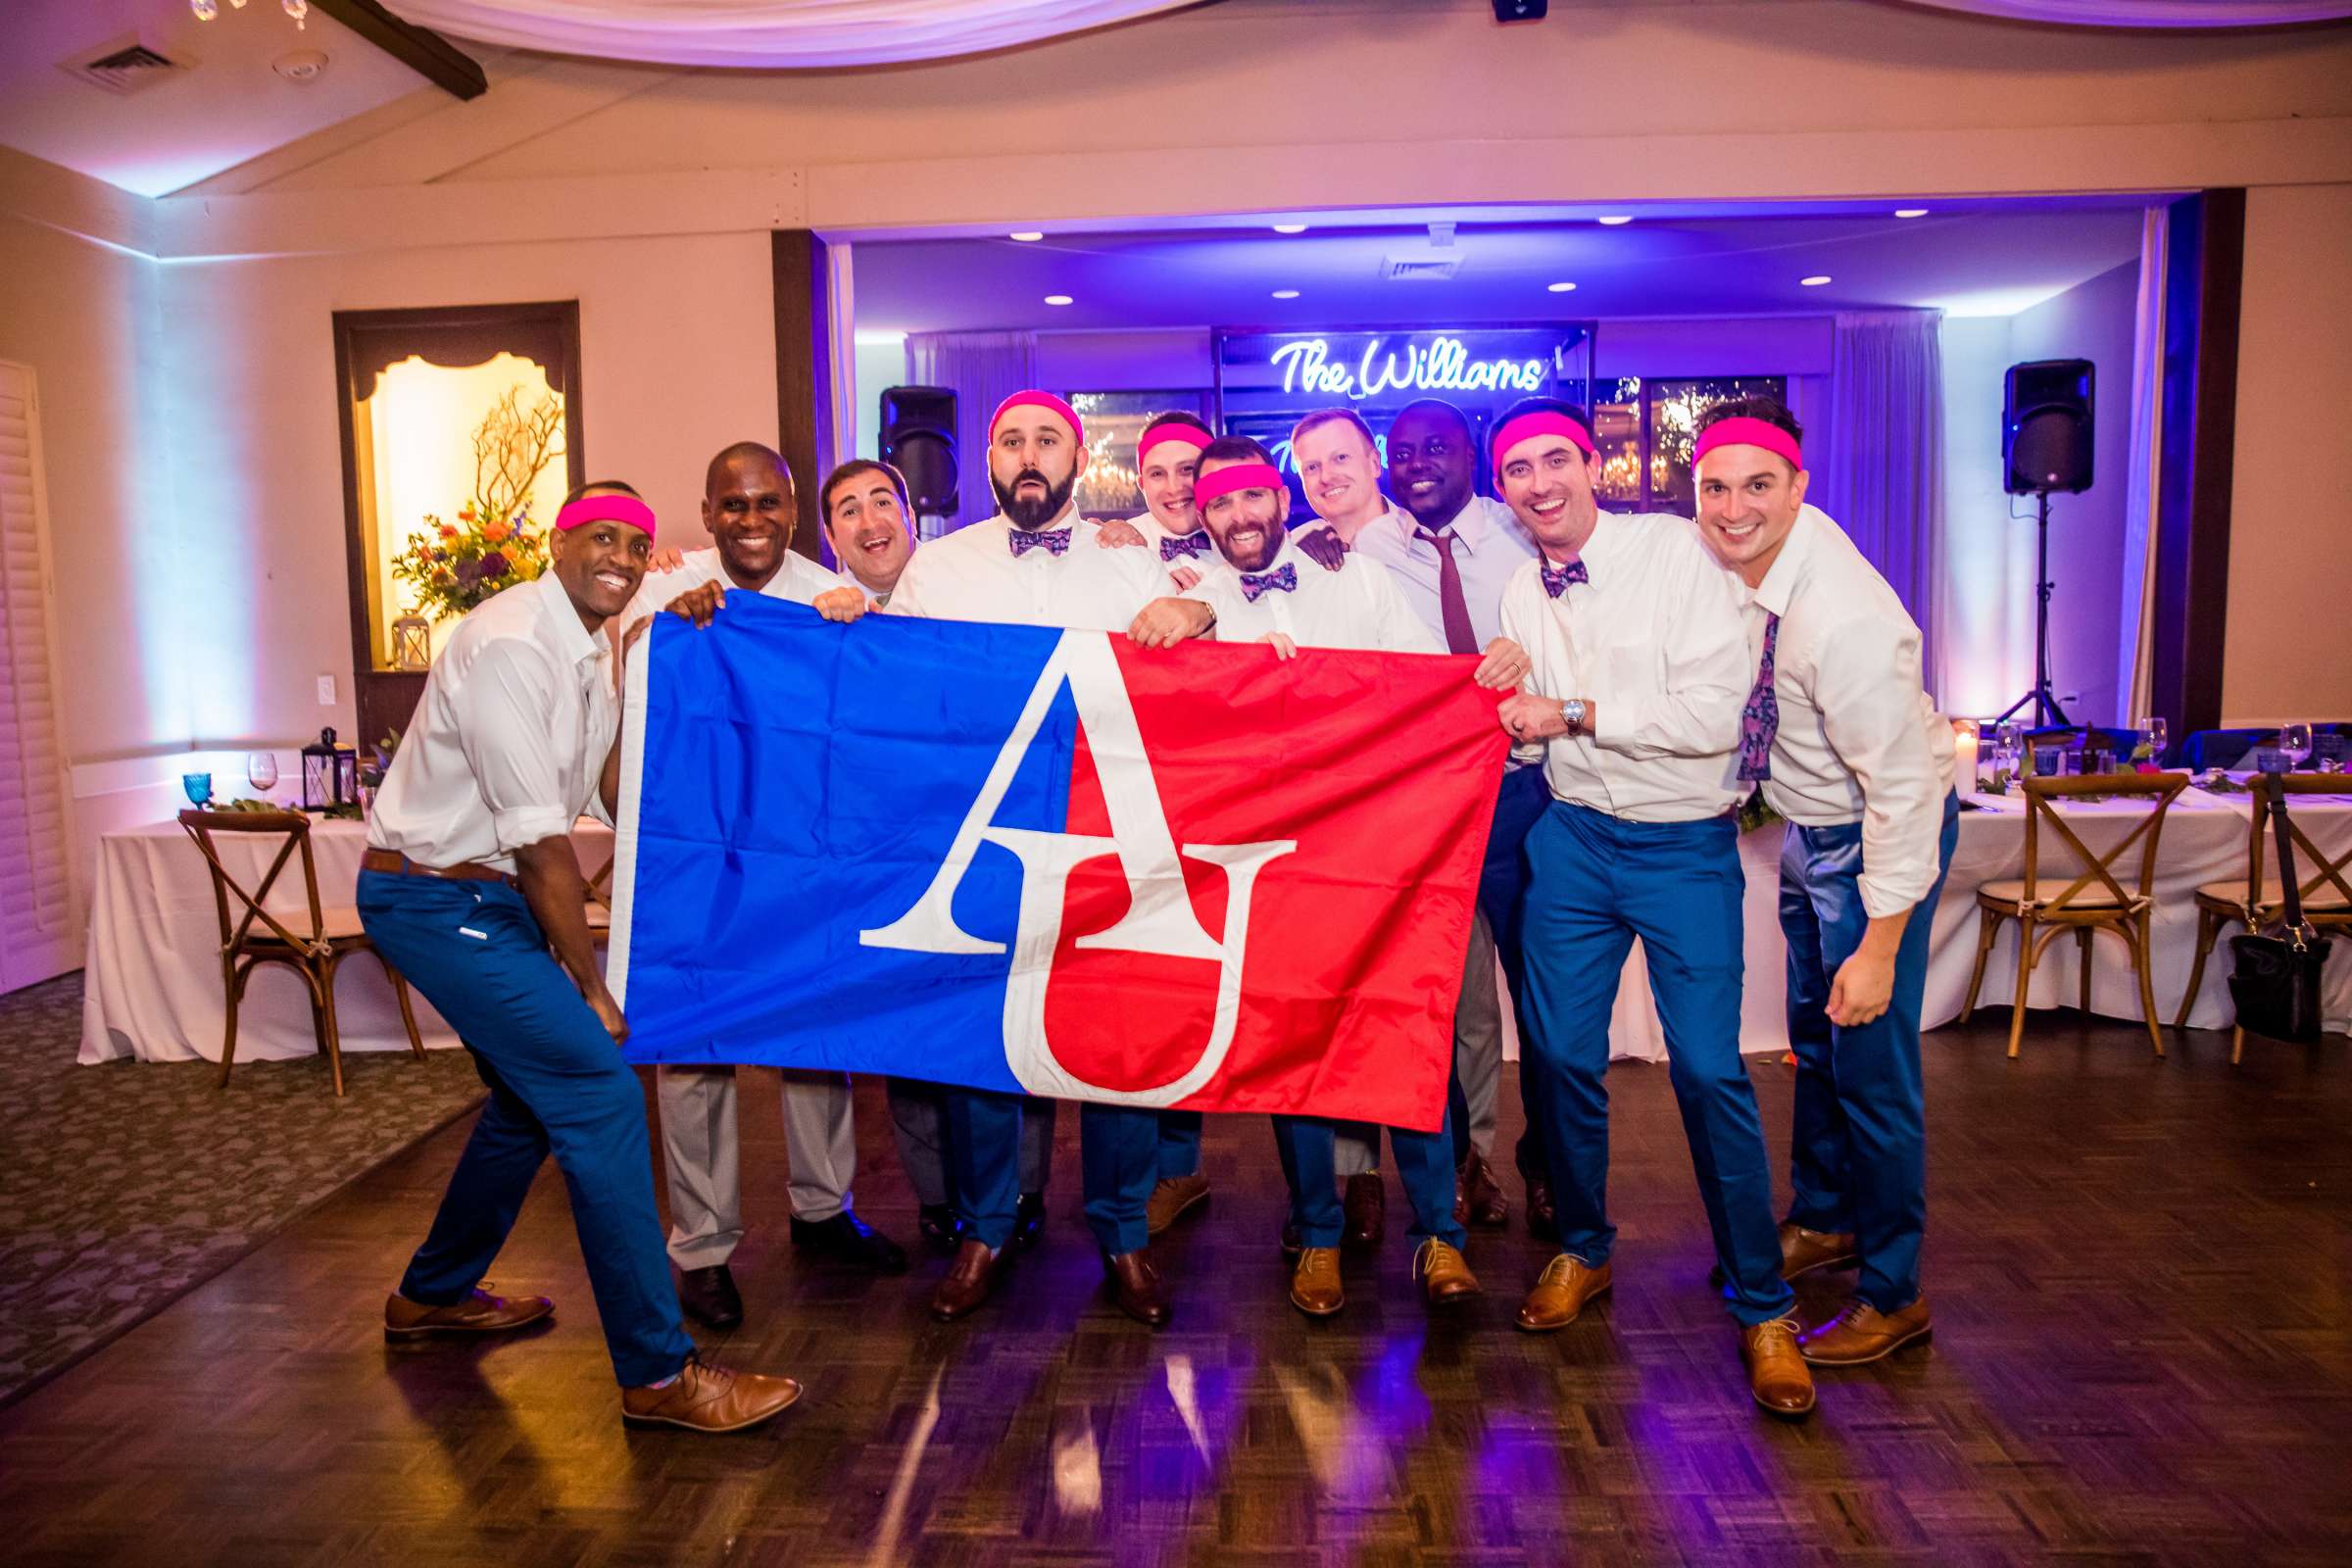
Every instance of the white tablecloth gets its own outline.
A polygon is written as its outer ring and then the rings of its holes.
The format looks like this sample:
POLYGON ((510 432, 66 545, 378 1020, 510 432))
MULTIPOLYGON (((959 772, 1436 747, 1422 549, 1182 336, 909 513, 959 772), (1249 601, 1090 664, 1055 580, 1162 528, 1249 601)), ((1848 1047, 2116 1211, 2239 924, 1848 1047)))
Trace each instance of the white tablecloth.
MULTIPOLYGON (((81 1063, 100 1062, 127 1055, 144 1060, 220 1059, 225 1014, 218 922, 209 869, 177 822, 162 822, 99 839, 86 957, 81 1063)), ((283 964, 263 964, 250 982, 239 1015, 238 1061, 309 1056, 318 1051, 306 985, 283 964)), ((407 1050, 407 1039, 390 986, 375 959, 362 954, 343 962, 336 976, 337 1018, 344 1051, 407 1050)), ((352 903, 367 830, 361 821, 328 820, 316 823, 312 835, 321 905, 349 906, 352 903)), ((249 889, 257 884, 278 840, 220 833, 214 842, 224 862, 249 889)), ((273 913, 307 921, 299 862, 290 860, 268 902, 273 913)), ((583 820, 572 837, 585 871, 600 869, 613 848, 610 829, 583 820)), ((456 1036, 412 986, 419 1031, 428 1047, 457 1045, 456 1036)))

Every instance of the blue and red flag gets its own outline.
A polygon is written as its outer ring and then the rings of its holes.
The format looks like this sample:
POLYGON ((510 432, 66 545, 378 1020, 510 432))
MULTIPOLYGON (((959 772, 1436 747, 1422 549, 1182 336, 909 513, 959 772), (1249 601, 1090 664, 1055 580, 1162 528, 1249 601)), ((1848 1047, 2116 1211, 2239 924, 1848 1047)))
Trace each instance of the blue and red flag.
POLYGON ((871 615, 847 627, 774 599, 734 592, 709 630, 661 615, 632 657, 610 978, 630 1021, 633 1061, 761 1063, 876 1072, 1061 1098, 1208 1110, 1305 1113, 1434 1130, 1442 1120, 1462 959, 1505 744, 1470 658, 1309 650, 1288 662, 1257 645, 1141 650, 1121 635, 871 615))

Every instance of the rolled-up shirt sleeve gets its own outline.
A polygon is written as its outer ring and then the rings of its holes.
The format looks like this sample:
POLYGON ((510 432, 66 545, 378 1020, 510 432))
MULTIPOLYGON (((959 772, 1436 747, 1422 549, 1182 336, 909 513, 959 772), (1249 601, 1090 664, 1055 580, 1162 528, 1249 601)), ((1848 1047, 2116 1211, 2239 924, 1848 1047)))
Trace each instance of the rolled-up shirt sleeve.
POLYGON ((1916 905, 1934 885, 1938 872, 1943 802, 1940 770, 1923 721, 1920 646, 1916 632, 1882 619, 1856 617, 1828 628, 1813 655, 1813 694, 1828 744, 1854 778, 1863 798, 1863 866, 1858 882, 1865 912, 1873 919, 1896 914, 1916 905))
POLYGON ((548 715, 557 710, 558 675, 547 653, 527 641, 506 637, 483 646, 456 696, 455 706, 462 750, 492 817, 496 843, 501 854, 569 832, 581 803, 569 801, 547 735, 548 715))

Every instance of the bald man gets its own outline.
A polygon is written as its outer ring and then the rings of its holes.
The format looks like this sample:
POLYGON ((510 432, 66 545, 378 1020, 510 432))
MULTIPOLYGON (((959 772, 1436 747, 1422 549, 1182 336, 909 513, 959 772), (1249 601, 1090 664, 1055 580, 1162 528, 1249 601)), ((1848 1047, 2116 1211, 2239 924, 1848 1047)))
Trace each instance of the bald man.
MULTIPOLYGON (((701 516, 715 545, 687 553, 676 570, 647 574, 641 589, 614 622, 620 633, 665 608, 706 621, 730 589, 813 607, 830 619, 853 620, 865 611, 866 595, 790 548, 798 512, 793 479, 782 457, 762 444, 741 441, 720 451, 709 464, 701 516)), ((729 1262, 743 1235, 735 1070, 730 1064, 662 1064, 656 1071, 671 1214, 668 1250, 680 1273, 679 1298, 688 1314, 715 1329, 741 1323, 744 1306, 729 1262)), ((843 1073, 781 1069, 794 1247, 814 1255, 886 1274, 902 1273, 908 1264, 904 1250, 858 1216, 851 1200, 856 1158, 851 1085, 843 1073)))

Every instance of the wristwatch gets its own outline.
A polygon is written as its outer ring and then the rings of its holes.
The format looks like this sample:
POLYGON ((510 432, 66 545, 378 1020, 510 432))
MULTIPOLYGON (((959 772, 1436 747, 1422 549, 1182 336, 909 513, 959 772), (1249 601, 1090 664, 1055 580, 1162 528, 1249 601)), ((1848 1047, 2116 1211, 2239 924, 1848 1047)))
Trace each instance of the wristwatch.
POLYGON ((1581 698, 1565 699, 1561 706, 1561 715, 1572 734, 1584 729, 1587 712, 1587 703, 1581 698))

